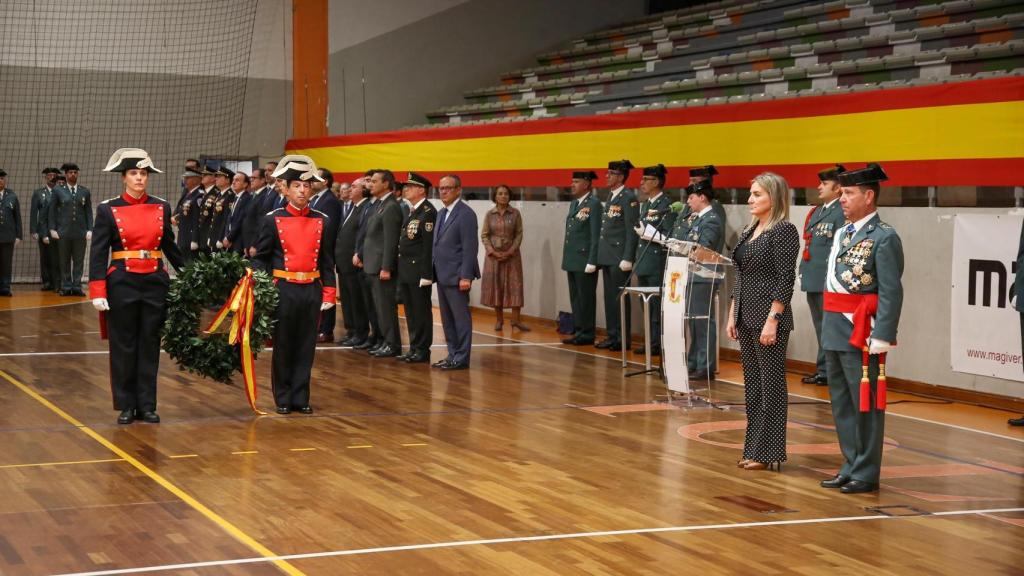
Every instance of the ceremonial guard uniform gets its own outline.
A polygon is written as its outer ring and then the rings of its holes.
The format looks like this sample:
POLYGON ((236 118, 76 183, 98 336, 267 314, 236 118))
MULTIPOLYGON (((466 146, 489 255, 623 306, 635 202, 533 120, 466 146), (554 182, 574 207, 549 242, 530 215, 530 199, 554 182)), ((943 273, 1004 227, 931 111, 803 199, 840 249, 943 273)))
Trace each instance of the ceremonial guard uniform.
MULTIPOLYGON (((84 259, 86 243, 93 226, 93 214, 90 190, 82 185, 67 183, 54 189, 49 207, 48 222, 50 229, 51 239, 58 239, 59 264, 61 269, 63 295, 84 295, 81 285, 81 279, 84 272, 84 259)), ((66 163, 60 169, 65 172, 80 170, 76 164, 66 163)))
MULTIPOLYGON (((274 210, 263 217, 253 265, 271 273, 279 293, 279 303, 275 312, 274 345, 272 360, 272 386, 278 413, 285 414, 294 409, 306 414, 313 413, 310 404, 310 382, 320 311, 334 305, 336 295, 334 262, 325 233, 327 222, 325 215, 309 208, 303 200, 303 208, 297 208, 291 200, 285 207, 274 210)), ((306 156, 289 155, 282 158, 273 176, 290 185, 292 181, 308 182, 319 177, 314 162, 306 156)))
POLYGON ((6 189, 6 181, 7 173, 0 168, 0 296, 12 296, 11 285, 13 273, 13 253, 15 245, 22 237, 22 224, 19 201, 13 190, 6 189))
POLYGON ((602 205, 589 186, 596 177, 594 171, 573 172, 572 177, 574 181, 586 181, 589 185, 587 191, 572 201, 565 222, 563 254, 561 267, 567 274, 571 307, 573 315, 574 335, 562 341, 566 344, 581 345, 593 344, 595 339, 596 296, 597 282, 597 260, 601 233, 602 221, 598 216, 602 211, 602 205))
POLYGON ((46 178, 46 185, 33 191, 30 210, 30 232, 36 237, 39 254, 39 262, 42 290, 59 290, 61 286, 58 244, 50 238, 48 220, 49 205, 52 200, 53 190, 51 184, 55 182, 55 176, 61 172, 56 168, 50 167, 42 171, 46 178))
POLYGON ((229 184, 223 188, 213 206, 213 214, 207 234, 210 251, 220 251, 225 250, 222 241, 226 236, 229 217, 237 195, 231 185, 235 175, 233 171, 222 166, 217 172, 218 176, 226 177, 229 184))
MULTIPOLYGON (((648 199, 641 204, 639 226, 650 225, 663 235, 673 229, 677 215, 671 210, 671 201, 662 190, 668 170, 660 164, 643 169, 644 180, 654 183, 650 178, 660 182, 648 199)), ((661 287, 665 265, 666 251, 662 245, 642 239, 638 240, 636 262, 634 272, 638 280, 638 286, 653 287, 661 287)), ((660 354, 660 299, 655 298, 650 301, 651 351, 655 355, 660 354)), ((642 347, 634 351, 638 353, 643 352, 642 347)))
MULTIPOLYGON (((607 339, 597 344, 598 348, 619 351, 623 345, 628 347, 631 339, 630 332, 631 315, 629 306, 626 307, 625 326, 621 326, 620 293, 629 277, 636 254, 637 237, 633 230, 639 222, 639 203, 634 192, 622 186, 612 192, 602 212, 601 224, 596 263, 601 269, 604 291, 604 304, 607 332, 607 339)), ((629 160, 608 162, 608 171, 615 171, 622 175, 624 183, 633 166, 629 160)))
MULTIPOLYGON (((717 333, 716 320, 717 313, 713 304, 717 281, 693 273, 687 305, 688 324, 691 340, 687 357, 688 371, 692 380, 705 379, 713 375, 717 360, 717 346, 712 341, 717 333)), ((725 243, 725 223, 715 211, 713 205, 709 205, 701 211, 692 213, 687 226, 685 240, 701 245, 717 253, 722 253, 725 243)), ((699 194, 707 197, 709 203, 714 200, 714 192, 710 180, 703 180, 690 185, 685 189, 687 195, 699 194)))
MULTIPOLYGON (((835 235, 829 258, 824 297, 824 313, 821 338, 826 354, 831 405, 844 462, 836 477, 822 484, 826 487, 841 487, 844 493, 877 491, 881 466, 886 396, 884 374, 885 352, 895 345, 903 297, 901 279, 904 263, 901 241, 895 230, 879 218, 872 205, 865 216, 849 224, 835 235)), ((875 187, 887 177, 880 166, 871 163, 867 168, 839 174, 840 183, 845 188, 869 185, 875 187)))
MULTIPOLYGON (((178 227, 177 244, 182 255, 186 262, 190 261, 192 257, 191 243, 196 241, 195 236, 200 210, 199 206, 204 193, 202 186, 197 185, 182 196, 175 209, 175 217, 178 227)), ((202 176, 198 172, 187 170, 182 177, 191 177, 202 176)))
POLYGON ((197 252, 208 254, 212 252, 218 239, 215 234, 215 221, 217 217, 217 205, 221 195, 221 191, 217 186, 212 186, 203 195, 198 204, 198 213, 193 234, 193 240, 198 245, 197 252))
MULTIPOLYGON (((818 345, 815 375, 803 379, 804 383, 823 385, 827 384, 827 371, 824 349, 821 345, 821 333, 823 309, 823 297, 828 259, 835 234, 843 228, 845 219, 838 197, 819 206, 815 206, 808 214, 803 229, 804 248, 799 266, 800 288, 805 292, 818 345)), ((838 164, 836 167, 821 171, 818 175, 821 182, 838 181, 839 174, 846 169, 838 164)))
POLYGON ((408 363, 429 362, 431 346, 433 342, 433 320, 431 299, 433 272, 432 257, 433 235, 438 211, 425 196, 433 184, 421 175, 410 172, 404 185, 424 188, 424 196, 417 205, 410 208, 409 215, 405 218, 399 242, 398 283, 404 305, 409 335, 409 352, 398 357, 408 363))
MULTIPOLYGON (((89 294, 98 310, 105 311, 110 353, 110 376, 114 409, 121 411, 118 424, 128 424, 138 418, 150 423, 160 422, 156 413, 157 397, 157 377, 160 353, 160 335, 165 316, 165 302, 170 280, 161 258, 165 257, 177 269, 184 265, 170 222, 171 207, 165 200, 146 195, 144 186, 138 199, 128 192, 98 205, 90 253, 89 294)), ((158 172, 145 150, 120 149, 114 153, 104 171, 124 173, 134 169, 144 169, 150 173, 158 172)))

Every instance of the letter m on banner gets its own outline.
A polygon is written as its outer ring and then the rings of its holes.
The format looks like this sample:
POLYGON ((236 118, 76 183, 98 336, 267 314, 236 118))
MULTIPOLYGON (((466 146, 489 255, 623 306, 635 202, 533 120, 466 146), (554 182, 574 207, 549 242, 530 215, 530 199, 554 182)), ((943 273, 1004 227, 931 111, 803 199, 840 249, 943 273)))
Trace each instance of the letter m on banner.
POLYGON ((1024 381, 1024 353, 1022 349, 1019 316, 1013 305, 1012 291, 1016 272, 1015 263, 1024 218, 1018 216, 987 214, 957 214, 954 219, 952 267, 950 342, 951 367, 955 371, 1019 381, 1024 381))

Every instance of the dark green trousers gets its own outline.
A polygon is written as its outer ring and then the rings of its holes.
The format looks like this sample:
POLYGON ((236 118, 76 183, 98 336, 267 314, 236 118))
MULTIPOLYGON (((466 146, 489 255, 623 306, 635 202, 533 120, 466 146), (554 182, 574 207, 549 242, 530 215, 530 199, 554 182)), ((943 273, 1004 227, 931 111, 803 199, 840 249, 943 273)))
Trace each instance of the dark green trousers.
MULTIPOLYGON (((841 450, 844 460, 839 474, 853 479, 871 483, 879 483, 884 433, 885 412, 874 409, 868 412, 859 412, 860 382, 862 374, 862 352, 842 352, 827 350, 826 355, 828 384, 831 398, 831 406, 841 450)), ((875 396, 879 368, 877 355, 871 355, 869 363, 869 377, 872 389, 872 407, 875 396)))
POLYGON ((604 306, 608 339, 617 342, 623 342, 624 346, 628 347, 631 339, 631 308, 627 298, 625 314, 625 327, 620 326, 620 304, 619 295, 629 276, 629 272, 623 272, 617 265, 612 266, 603 266, 601 270, 604 292, 604 306))
POLYGON ((573 321, 575 330, 574 335, 578 340, 594 340, 595 336, 597 273, 588 274, 584 272, 567 272, 573 321))
POLYGON ((825 356, 825 352, 821 346, 821 331, 823 315, 823 293, 819 292, 807 292, 806 296, 816 337, 816 341, 818 345, 816 361, 816 375, 827 376, 827 370, 825 356))

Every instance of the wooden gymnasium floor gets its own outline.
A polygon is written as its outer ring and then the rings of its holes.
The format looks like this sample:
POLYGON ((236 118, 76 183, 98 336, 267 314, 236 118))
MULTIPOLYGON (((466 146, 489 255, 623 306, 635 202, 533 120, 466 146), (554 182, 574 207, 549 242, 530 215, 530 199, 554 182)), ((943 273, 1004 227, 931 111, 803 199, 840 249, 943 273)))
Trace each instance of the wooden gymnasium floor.
MULTIPOLYGON (((0 300, 0 569, 4 575, 77 573, 270 574, 390 574, 539 575, 617 574, 1021 574, 1024 569, 1024 432, 1005 426, 1006 412, 961 405, 897 402, 923 399, 897 395, 888 416, 883 490, 878 494, 848 496, 817 487, 839 463, 824 390, 791 382, 789 458, 781 473, 736 469, 744 423, 737 365, 727 363, 710 393, 722 409, 667 406, 655 377, 624 378, 618 361, 561 345, 552 329, 536 325, 532 333, 493 333, 493 317, 478 313, 471 371, 445 373, 326 345, 316 354, 312 416, 252 416, 239 390, 181 374, 164 355, 159 382, 161 425, 116 426, 109 396, 106 344, 98 339, 96 314, 88 304, 21 289, 18 297, 0 300)), ((268 353, 259 359, 263 408, 269 408, 268 353)))

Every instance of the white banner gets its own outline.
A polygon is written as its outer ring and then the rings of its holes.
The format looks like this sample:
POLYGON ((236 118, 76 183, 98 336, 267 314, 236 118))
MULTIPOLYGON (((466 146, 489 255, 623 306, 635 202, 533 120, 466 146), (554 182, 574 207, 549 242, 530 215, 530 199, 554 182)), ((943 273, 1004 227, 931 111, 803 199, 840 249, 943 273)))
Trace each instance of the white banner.
POLYGON ((685 339, 685 317, 687 308, 686 295, 687 283, 689 279, 689 258, 670 254, 666 260, 662 292, 662 362, 667 386, 670 390, 681 393, 689 393, 688 373, 686 359, 688 343, 685 339))
POLYGON ((1024 381, 1024 355, 1022 351, 1020 315, 1014 308, 1014 293, 1015 265, 1024 217, 1008 215, 957 215, 955 219, 952 268, 951 323, 951 367, 955 371, 1019 381, 1024 381))

